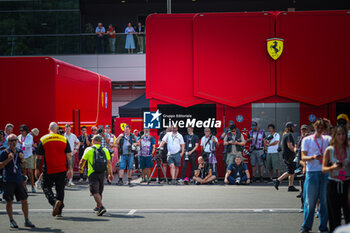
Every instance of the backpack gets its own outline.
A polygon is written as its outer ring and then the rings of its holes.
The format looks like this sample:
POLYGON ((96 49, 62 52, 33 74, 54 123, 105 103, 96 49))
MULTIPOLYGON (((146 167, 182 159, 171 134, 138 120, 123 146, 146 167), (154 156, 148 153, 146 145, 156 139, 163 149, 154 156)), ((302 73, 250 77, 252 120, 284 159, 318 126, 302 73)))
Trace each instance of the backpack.
POLYGON ((93 162, 92 167, 96 173, 102 173, 106 171, 107 169, 107 160, 105 151, 104 151, 102 146, 99 148, 94 147, 96 146, 91 147, 94 148, 93 157, 93 162))

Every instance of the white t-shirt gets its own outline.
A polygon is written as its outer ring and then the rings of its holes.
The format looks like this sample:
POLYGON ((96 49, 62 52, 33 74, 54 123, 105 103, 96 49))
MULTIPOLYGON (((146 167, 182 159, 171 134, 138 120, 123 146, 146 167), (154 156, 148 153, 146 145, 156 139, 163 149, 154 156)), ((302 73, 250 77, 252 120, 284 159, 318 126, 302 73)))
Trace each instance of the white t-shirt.
MULTIPOLYGON (((267 153, 278 153, 278 149, 279 143, 278 143, 275 145, 267 147, 267 153)), ((278 133, 276 133, 273 135, 273 139, 270 142, 270 144, 274 143, 276 141, 280 141, 280 137, 278 133)))
POLYGON ((204 135, 201 139, 201 147, 204 147, 204 150, 202 151, 206 152, 211 153, 209 152, 215 151, 215 145, 214 147, 212 139, 213 137, 215 141, 218 142, 218 138, 217 140, 216 136, 212 135, 210 141, 211 139, 211 141, 207 143, 208 139, 209 141, 210 135, 208 138, 205 136, 204 135))
POLYGON ((181 152, 181 145, 185 144, 184 141, 184 140, 181 134, 177 132, 176 134, 173 134, 173 132, 169 132, 167 133, 166 133, 162 140, 163 141, 167 143, 168 152, 171 154, 175 154, 179 152, 181 152))
POLYGON ((18 148, 20 148, 23 152, 25 160, 26 159, 31 156, 33 155, 33 150, 32 145, 34 144, 33 137, 31 134, 27 134, 26 137, 24 137, 21 135, 18 136, 19 143, 20 142, 22 142, 22 144, 18 143, 18 148))
POLYGON ((78 144, 79 142, 79 141, 75 134, 72 133, 68 136, 65 132, 64 136, 68 141, 70 145, 72 154, 75 147, 75 144, 78 144))
MULTIPOLYGON (((307 156, 319 155, 320 153, 323 157, 323 155, 326 149, 329 145, 331 138, 330 136, 326 135, 322 135, 322 137, 320 138, 316 138, 318 145, 317 144, 315 140, 315 135, 311 135, 309 136, 304 138, 302 141, 301 151, 307 151, 307 156)), ((306 171, 312 171, 310 172, 318 171, 322 171, 322 165, 320 161, 321 160, 312 160, 306 162, 306 171)))

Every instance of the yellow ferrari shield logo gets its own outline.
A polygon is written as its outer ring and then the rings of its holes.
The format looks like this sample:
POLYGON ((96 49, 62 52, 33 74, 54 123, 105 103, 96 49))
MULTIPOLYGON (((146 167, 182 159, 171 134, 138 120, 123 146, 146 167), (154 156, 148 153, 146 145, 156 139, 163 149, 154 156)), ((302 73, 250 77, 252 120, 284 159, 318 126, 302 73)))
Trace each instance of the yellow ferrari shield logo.
POLYGON ((126 123, 122 123, 121 122, 120 127, 123 132, 125 130, 125 126, 128 125, 126 123))
POLYGON ((283 41, 285 40, 278 38, 270 38, 272 39, 267 39, 267 50, 270 56, 275 60, 277 60, 281 55, 283 51, 283 41))

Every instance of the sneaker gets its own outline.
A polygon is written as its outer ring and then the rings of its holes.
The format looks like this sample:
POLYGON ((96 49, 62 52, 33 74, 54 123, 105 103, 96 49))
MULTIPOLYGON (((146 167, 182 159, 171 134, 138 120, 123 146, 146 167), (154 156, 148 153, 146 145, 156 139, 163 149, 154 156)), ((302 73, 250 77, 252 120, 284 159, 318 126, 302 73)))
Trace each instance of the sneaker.
POLYGON ((128 178, 128 185, 131 185, 131 178, 128 178))
POLYGON ((75 184, 71 181, 67 184, 70 186, 75 186, 75 184))
POLYGON ((57 200, 53 208, 52 216, 55 216, 59 213, 61 205, 62 205, 62 201, 58 200, 57 200))
POLYGON ((35 228, 35 225, 28 219, 26 219, 24 225, 26 227, 35 228))
POLYGON ((260 183, 264 183, 264 180, 262 176, 260 176, 260 180, 259 178, 260 183))
POLYGON ((280 181, 276 179, 276 180, 273 181, 274 184, 273 184, 276 190, 279 190, 280 181))
POLYGON ((178 182, 178 183, 183 184, 184 182, 184 180, 183 179, 179 179, 178 182))
POLYGON ((79 183, 83 183, 84 182, 83 178, 80 178, 79 181, 79 183))
POLYGON ((97 208, 96 206, 93 210, 93 212, 98 212, 99 210, 98 206, 97 208))
POLYGON ((297 195, 296 198, 301 198, 301 193, 297 195))
POLYGON ((41 189, 41 181, 39 180, 38 179, 35 183, 35 187, 38 189, 41 189))
POLYGON ((121 180, 120 179, 117 183, 117 185, 124 185, 123 181, 121 180))
POLYGON ((253 176, 251 180, 252 182, 256 182, 256 178, 253 176))
POLYGON ((18 226, 16 222, 12 219, 11 221, 10 219, 10 228, 18 228, 18 226))
POLYGON ((176 180, 174 179, 172 179, 171 182, 172 185, 175 185, 176 184, 176 180))
POLYGON ((32 189, 32 193, 36 193, 36 190, 33 186, 32 189))
POLYGON ((288 188, 288 192, 297 192, 300 190, 298 189, 297 189, 293 186, 289 186, 288 188))
POLYGON ((97 216, 101 216, 108 211, 102 206, 101 206, 97 212, 97 214, 96 212, 97 216))

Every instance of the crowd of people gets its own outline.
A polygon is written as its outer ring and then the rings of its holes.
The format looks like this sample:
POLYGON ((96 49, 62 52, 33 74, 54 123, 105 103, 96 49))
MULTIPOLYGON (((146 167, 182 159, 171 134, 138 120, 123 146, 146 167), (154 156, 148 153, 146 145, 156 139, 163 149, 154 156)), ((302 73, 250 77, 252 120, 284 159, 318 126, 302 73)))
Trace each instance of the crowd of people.
MULTIPOLYGON (((136 35, 137 42, 139 51, 137 52, 140 53, 144 53, 145 43, 145 26, 140 22, 138 22, 138 24, 133 26, 130 21, 124 31, 126 35, 125 45, 125 49, 127 49, 129 54, 134 52, 135 48, 136 48, 134 39, 134 35, 136 35)), ((96 28, 95 31, 97 38, 97 52, 100 53, 104 53, 105 44, 105 36, 108 36, 108 40, 110 51, 111 53, 115 53, 116 45, 116 31, 115 27, 111 24, 108 26, 108 30, 106 32, 106 30, 102 23, 100 22, 96 28)))
POLYGON ((288 192, 299 191, 294 185, 294 177, 296 173, 300 176, 301 188, 300 194, 302 205, 301 210, 304 214, 304 220, 300 232, 307 232, 311 230, 316 208, 320 219, 319 232, 328 232, 327 221, 331 232, 340 225, 343 213, 346 224, 350 222, 349 202, 350 180, 349 118, 344 114, 337 117, 337 125, 333 127, 328 119, 317 119, 313 124, 300 126, 301 135, 296 141, 293 136, 297 126, 291 122, 286 122, 283 136, 277 133, 273 124, 268 125, 268 133, 258 126, 257 121, 252 123, 247 139, 231 120, 218 139, 209 128, 204 128, 204 135, 201 139, 195 134, 193 127, 188 127, 186 135, 179 134, 177 126, 170 126, 160 133, 158 143, 147 128, 139 132, 126 125, 122 134, 114 136, 109 125, 98 127, 92 126, 90 136, 85 125, 81 127, 81 133, 78 137, 71 132, 71 127, 68 123, 62 130, 54 121, 49 126, 49 133, 37 140, 33 139, 39 135, 38 129, 29 130, 29 126, 21 125, 18 136, 13 133, 14 125, 7 124, 4 131, 0 131, 0 164, 2 179, 0 188, 6 201, 6 208, 12 229, 19 227, 13 218, 12 207, 14 196, 21 202, 27 227, 35 227, 28 219, 27 184, 28 180, 34 193, 37 188, 41 188, 53 209, 52 216, 61 216, 64 205, 64 194, 65 186, 74 186, 73 178, 74 156, 78 154, 79 183, 85 183, 85 172, 88 178, 89 190, 96 203, 95 213, 100 216, 107 212, 101 201, 105 180, 111 185, 114 178, 112 163, 113 159, 117 160, 118 174, 117 185, 124 185, 123 177, 126 171, 129 186, 135 169, 140 171, 141 183, 150 183, 152 178, 151 169, 158 158, 160 166, 165 180, 160 182, 167 181, 166 173, 168 166, 170 170, 170 184, 214 184, 218 182, 217 151, 219 143, 223 142, 225 171, 224 183, 234 185, 246 185, 256 182, 263 182, 264 166, 268 169, 270 181, 277 190, 284 179, 288 177, 288 192), (249 155, 252 168, 252 175, 244 161, 244 154, 249 155), (281 175, 281 159, 285 164, 288 170, 281 175), (250 143, 249 150, 245 150, 246 143, 250 143), (54 185, 56 189, 56 195, 51 191, 54 185), (190 166, 190 176, 186 176, 188 168, 190 166), (272 179, 275 171, 278 179, 272 179))

